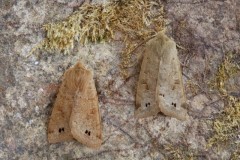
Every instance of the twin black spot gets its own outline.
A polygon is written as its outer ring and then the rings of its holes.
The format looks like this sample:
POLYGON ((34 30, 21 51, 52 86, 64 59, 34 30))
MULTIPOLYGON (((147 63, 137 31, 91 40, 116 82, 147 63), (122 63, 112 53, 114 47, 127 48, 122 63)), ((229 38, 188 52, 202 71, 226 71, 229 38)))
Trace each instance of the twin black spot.
POLYGON ((59 133, 64 132, 64 128, 59 128, 59 133))
POLYGON ((171 102, 173 103, 171 104, 175 107, 176 107, 176 103, 171 102))
POLYGON ((150 106, 150 103, 149 102, 145 104, 146 107, 150 106))
POLYGON ((87 134, 89 137, 91 134, 91 132, 87 130, 86 129, 85 134, 87 134))

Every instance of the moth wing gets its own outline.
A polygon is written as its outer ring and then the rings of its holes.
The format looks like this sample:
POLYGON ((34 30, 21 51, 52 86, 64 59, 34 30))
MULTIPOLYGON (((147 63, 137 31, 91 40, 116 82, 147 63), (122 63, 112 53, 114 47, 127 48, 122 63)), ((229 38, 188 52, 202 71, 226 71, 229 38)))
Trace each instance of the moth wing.
POLYGON ((169 116, 174 117, 180 120, 185 120, 187 116, 187 112, 183 107, 186 103, 182 78, 182 74, 179 61, 175 42, 173 41, 163 34, 159 34, 159 38, 165 39, 165 43, 162 47, 162 52, 159 65, 158 83, 156 92, 156 96, 157 102, 161 111, 162 112, 166 115, 169 116))
POLYGON ((160 112, 160 110, 156 103, 155 94, 156 89, 157 85, 158 72, 159 64, 159 47, 162 47, 157 45, 156 44, 155 39, 151 39, 153 40, 148 41, 145 48, 144 54, 138 81, 136 95, 136 106, 135 117, 140 118, 148 117, 151 116, 155 115, 160 112))
POLYGON ((101 146, 102 140, 102 136, 101 121, 99 109, 98 104, 98 99, 94 81, 92 75, 91 77, 88 81, 88 88, 83 92, 78 92, 75 99, 75 104, 72 110, 72 114, 71 115, 69 125, 70 123, 71 132, 74 138, 80 142, 81 143, 89 147, 94 148, 98 148, 101 146))
POLYGON ((87 87, 88 81, 85 79, 89 79, 90 73, 90 71, 86 70, 82 64, 78 62, 75 66, 67 70, 64 74, 63 81, 61 85, 51 114, 48 126, 48 139, 49 143, 54 143, 61 142, 74 139, 73 138, 73 137, 70 130, 69 123, 70 116, 72 112, 72 109, 74 105, 74 98, 77 90, 79 91, 83 91, 87 87))
POLYGON ((48 139, 49 143, 54 143, 61 142, 73 139, 68 123, 69 118, 71 113, 71 109, 73 104, 71 99, 68 100, 67 98, 62 95, 58 95, 58 99, 56 101, 54 105, 54 108, 51 115, 48 127, 48 139))

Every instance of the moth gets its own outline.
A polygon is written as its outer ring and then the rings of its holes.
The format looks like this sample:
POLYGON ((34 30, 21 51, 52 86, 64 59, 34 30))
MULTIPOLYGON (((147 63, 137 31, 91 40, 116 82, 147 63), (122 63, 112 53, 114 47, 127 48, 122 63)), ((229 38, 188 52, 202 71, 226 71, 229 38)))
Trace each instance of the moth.
POLYGON ((161 112, 166 115, 172 117, 176 118, 180 120, 185 120, 187 117, 187 112, 184 108, 186 105, 186 99, 185 97, 181 71, 180 64, 177 53, 176 44, 175 42, 166 36, 164 32, 159 32, 155 37, 147 42, 145 48, 143 60, 141 67, 139 78, 137 86, 136 99, 136 106, 135 117, 139 118, 143 118, 155 115, 161 112))
POLYGON ((60 87, 50 118, 48 128, 48 139, 49 143, 54 143, 66 141, 75 139, 81 143, 89 147, 94 148, 99 148, 102 142, 102 138, 101 119, 98 104, 98 98, 93 77, 93 73, 87 69, 79 62, 73 67, 69 69, 65 72, 63 77, 63 81, 60 87))

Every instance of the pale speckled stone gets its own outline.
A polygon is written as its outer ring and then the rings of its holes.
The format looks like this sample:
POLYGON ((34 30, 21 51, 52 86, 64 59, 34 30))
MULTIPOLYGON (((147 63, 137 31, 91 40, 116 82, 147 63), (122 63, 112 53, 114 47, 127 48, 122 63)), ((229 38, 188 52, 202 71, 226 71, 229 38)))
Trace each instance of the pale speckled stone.
POLYGON ((200 95, 195 96, 190 103, 191 103, 191 107, 197 110, 201 111, 205 106, 205 104, 210 100, 205 96, 207 95, 202 94, 198 94, 200 95))
MULTIPOLYGON (((188 109, 190 117, 187 121, 181 122, 173 118, 167 117, 161 114, 157 116, 138 120, 134 118, 135 89, 141 62, 129 69, 129 78, 125 79, 120 76, 120 55, 123 45, 116 42, 97 44, 90 44, 84 47, 79 45, 74 48, 71 55, 41 53, 39 56, 35 55, 25 58, 31 49, 44 38, 44 34, 40 28, 44 23, 59 21, 70 15, 74 9, 69 4, 73 2, 80 2, 80 0, 50 0, 46 1, 32 0, 1 0, 0 5, 0 123, 1 128, 0 141, 0 159, 42 159, 46 160, 61 159, 164 159, 169 156, 165 146, 171 143, 175 150, 183 147, 184 153, 193 150, 197 152, 196 159, 229 159, 230 155, 229 148, 225 148, 222 152, 216 153, 206 149, 207 139, 211 133, 207 120, 212 119, 214 114, 219 113, 223 108, 223 102, 218 100, 218 96, 210 92, 207 83, 215 74, 224 54, 230 51, 239 49, 240 39, 239 27, 240 23, 239 11, 240 5, 238 0, 220 1, 205 1, 199 0, 193 1, 169 0, 163 2, 168 20, 167 32, 179 45, 183 46, 186 50, 179 49, 180 61, 188 67, 183 66, 184 79, 199 84, 199 92, 195 95, 187 93, 190 104, 188 109), (49 145, 47 141, 47 124, 62 76, 65 70, 75 64, 79 59, 94 71, 94 77, 99 97, 100 111, 102 115, 104 142, 100 150, 92 150, 75 141, 49 145)), ((106 3, 107 1, 94 0, 93 3, 106 3)), ((229 83, 235 83, 239 81, 237 78, 229 83)))

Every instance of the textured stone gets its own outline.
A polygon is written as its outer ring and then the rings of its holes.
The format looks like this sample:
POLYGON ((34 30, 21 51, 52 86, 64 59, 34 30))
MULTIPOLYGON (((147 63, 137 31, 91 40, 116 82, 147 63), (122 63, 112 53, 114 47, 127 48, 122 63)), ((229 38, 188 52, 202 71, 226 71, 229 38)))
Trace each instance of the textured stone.
MULTIPOLYGON (((239 0, 218 1, 196 0, 166 0, 162 2, 165 6, 167 21, 167 32, 176 42, 186 49, 179 49, 179 56, 183 66, 184 81, 189 80, 199 85, 197 95, 207 94, 207 111, 199 112, 204 106, 189 106, 189 121, 181 122, 173 118, 167 117, 161 114, 141 120, 134 119, 136 82, 138 78, 140 63, 129 69, 130 77, 126 79, 121 77, 119 65, 120 59, 121 45, 116 42, 108 44, 93 44, 83 47, 77 45, 71 55, 41 53, 39 56, 35 55, 26 58, 27 53, 45 36, 40 27, 45 23, 58 21, 63 19, 72 13, 74 9, 67 4, 76 1, 56 0, 41 1, 37 0, 1 0, 0 5, 0 121, 1 132, 0 137, 0 159, 69 159, 73 158, 86 159, 162 159, 171 155, 166 148, 169 144, 174 147, 174 151, 182 148, 185 154, 192 150, 197 152, 195 156, 200 159, 230 159, 229 148, 224 148, 223 152, 215 153, 205 147, 209 136, 209 127, 206 120, 213 117, 212 113, 218 113, 223 103, 210 95, 207 82, 214 76, 223 57, 228 51, 239 50, 240 38, 239 0), (66 69, 76 63, 79 59, 94 70, 96 86, 99 97, 100 110, 102 117, 104 142, 100 150, 92 150, 75 141, 49 145, 47 141, 47 125, 61 78, 66 69)), ((195 99, 193 94, 187 92, 189 102, 195 99)), ((236 78, 235 82, 240 81, 236 78)), ((93 2, 102 2, 97 0, 93 2)))

